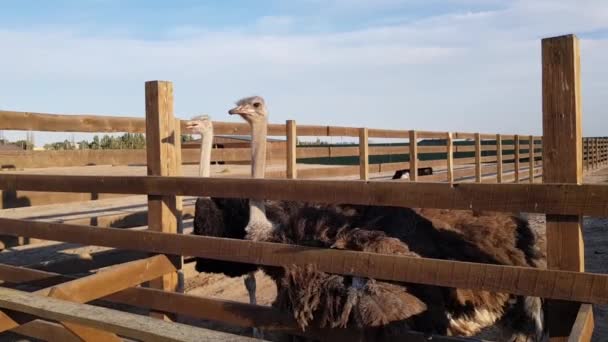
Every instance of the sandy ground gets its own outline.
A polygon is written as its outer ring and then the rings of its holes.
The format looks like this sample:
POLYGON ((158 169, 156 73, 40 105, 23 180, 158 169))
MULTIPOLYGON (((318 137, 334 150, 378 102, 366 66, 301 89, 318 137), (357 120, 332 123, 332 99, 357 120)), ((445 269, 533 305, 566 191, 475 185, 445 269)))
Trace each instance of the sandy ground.
MULTIPOLYGON (((583 235, 585 246, 585 266, 587 272, 602 273, 608 273, 608 218, 604 217, 585 217, 583 225, 584 231, 583 235)), ((594 310, 595 328, 593 337, 593 341, 602 342, 608 341, 608 305, 595 305, 594 310)), ((593 183, 604 184, 608 183, 608 169, 602 169, 590 174, 584 178, 585 183, 593 183)))

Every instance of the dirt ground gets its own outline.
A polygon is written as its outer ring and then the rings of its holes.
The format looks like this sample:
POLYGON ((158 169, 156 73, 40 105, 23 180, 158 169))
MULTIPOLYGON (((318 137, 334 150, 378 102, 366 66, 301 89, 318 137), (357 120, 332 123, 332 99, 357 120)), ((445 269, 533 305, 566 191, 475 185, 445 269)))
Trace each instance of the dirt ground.
MULTIPOLYGON (((608 273, 608 218, 602 217, 585 217, 583 225, 583 235, 585 246, 585 266, 587 272, 600 273, 608 273)), ((602 342, 608 341, 608 305, 595 305, 594 310, 595 328, 593 337, 593 341, 602 342)), ((586 176, 584 182, 589 183, 605 184, 608 183, 608 169, 601 169, 586 176)))

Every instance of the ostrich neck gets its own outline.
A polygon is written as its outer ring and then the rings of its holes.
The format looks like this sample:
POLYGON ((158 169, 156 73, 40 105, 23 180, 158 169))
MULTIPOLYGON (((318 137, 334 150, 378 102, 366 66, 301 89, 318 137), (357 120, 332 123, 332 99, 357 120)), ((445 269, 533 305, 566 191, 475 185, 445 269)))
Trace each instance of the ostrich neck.
MULTIPOLYGON (((264 178, 266 159, 266 148, 267 122, 255 123, 251 125, 252 132, 251 147, 251 174, 252 178, 260 179, 264 178)), ((266 216, 264 200, 249 200, 250 214, 247 230, 248 238, 252 240, 263 240, 269 237, 272 230, 272 225, 269 221, 266 216)))
POLYGON ((251 165, 251 174, 252 178, 264 178, 265 169, 266 161, 266 153, 267 123, 265 122, 263 123, 255 123, 251 125, 252 132, 251 145, 251 152, 252 156, 251 165))
POLYGON ((201 151, 199 169, 199 177, 210 177, 211 159, 212 146, 213 136, 213 131, 212 129, 204 133, 201 133, 201 151))

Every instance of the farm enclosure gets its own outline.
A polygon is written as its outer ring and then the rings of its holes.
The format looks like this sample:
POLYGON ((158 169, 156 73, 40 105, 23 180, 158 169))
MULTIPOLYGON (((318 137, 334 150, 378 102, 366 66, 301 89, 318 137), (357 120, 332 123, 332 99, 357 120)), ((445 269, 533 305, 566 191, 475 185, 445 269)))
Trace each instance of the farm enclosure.
MULTIPOLYGON (((218 320, 226 323, 328 338, 350 332, 315 328, 302 332, 288 319, 274 309, 227 302, 175 293, 182 256, 194 256, 275 266, 316 264, 322 271, 387 280, 512 293, 565 301, 598 304, 608 304, 608 276, 584 272, 580 217, 584 215, 607 216, 608 186, 581 184, 584 164, 590 170, 606 162, 605 140, 582 138, 577 40, 573 35, 543 40, 543 137, 498 136, 494 134, 405 131, 323 126, 297 126, 293 120, 281 125, 269 125, 269 135, 286 135, 287 147, 276 154, 285 162, 284 179, 202 178, 181 176, 182 156, 177 137, 184 125, 173 118, 172 84, 155 80, 146 83, 146 119, 38 115, 9 112, 0 112, 1 129, 80 131, 123 131, 147 133, 147 176, 30 174, 26 171, 0 174, 0 188, 5 192, 29 191, 38 192, 137 194, 148 195, 147 231, 135 230, 101 229, 87 225, 0 218, 0 233, 152 253, 157 255, 113 266, 108 270, 76 279, 50 272, 5 266, 0 269, 0 279, 13 283, 52 279, 60 283, 37 293, 25 304, 16 304, 25 297, 21 291, 4 289, 0 293, 0 307, 7 310, 4 316, 5 330, 17 328, 20 333, 39 334, 42 330, 47 338, 72 333, 86 340, 103 338, 114 341, 118 335, 137 339, 176 340, 226 338, 220 333, 173 325, 139 317, 118 321, 107 318, 114 313, 88 306, 78 306, 91 312, 91 316, 68 314, 75 304, 102 298, 152 309, 156 315, 178 314, 218 320), (179 230, 183 207, 179 196, 214 196, 307 201, 325 203, 344 203, 514 212, 547 213, 547 236, 548 270, 331 250, 297 246, 174 234, 179 230), (360 148, 318 148, 314 153, 333 156, 349 153, 360 154, 360 165, 356 167, 320 167, 308 175, 296 162, 306 149, 296 147, 296 137, 306 135, 349 136, 360 137, 360 148), (415 142, 422 138, 446 139, 445 147, 408 146, 409 162, 371 168, 368 155, 375 153, 366 141, 371 137, 400 138, 415 142), (369 180, 372 173, 405 169, 417 169, 425 165, 444 166, 446 171, 428 176, 411 173, 410 181, 303 180, 298 178, 341 177, 348 173, 364 180, 369 180), (452 158, 455 147, 451 141, 461 138, 473 139, 473 158, 452 158), (502 153, 483 157, 482 149, 507 149, 501 142, 513 139, 513 163, 507 164, 502 153), (521 144, 542 140, 542 161, 521 152, 521 144), (418 159, 423 152, 445 152, 446 160, 426 162, 418 159), (537 184, 529 172, 541 168, 544 184, 537 184), (150 280, 152 289, 134 286, 150 280), (62 325, 34 320, 34 315, 62 325), (483 139, 496 141, 495 145, 482 145, 483 139), (457 163, 469 163, 470 167, 456 168, 457 163), (507 175, 517 184, 507 184, 507 175), (483 184, 491 178, 498 183, 483 184), (564 81, 571 87, 560 87, 564 81)), ((593 328, 593 316, 589 304, 575 305, 552 301, 548 317, 549 331, 553 336, 587 340, 593 328)), ((217 134, 249 134, 248 127, 243 124, 216 123, 217 134)), ((226 160, 231 153, 245 159, 249 149, 217 152, 226 160)))

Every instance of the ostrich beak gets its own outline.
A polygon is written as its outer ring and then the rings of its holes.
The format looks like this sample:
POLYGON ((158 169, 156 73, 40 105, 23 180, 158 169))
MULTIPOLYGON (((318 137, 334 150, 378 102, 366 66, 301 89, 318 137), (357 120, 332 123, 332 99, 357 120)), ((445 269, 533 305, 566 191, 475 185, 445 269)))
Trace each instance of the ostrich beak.
POLYGON ((229 110, 228 113, 232 115, 236 114, 239 115, 254 115, 255 113, 251 106, 245 105, 240 105, 242 106, 238 106, 229 110))

